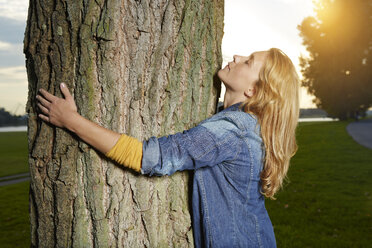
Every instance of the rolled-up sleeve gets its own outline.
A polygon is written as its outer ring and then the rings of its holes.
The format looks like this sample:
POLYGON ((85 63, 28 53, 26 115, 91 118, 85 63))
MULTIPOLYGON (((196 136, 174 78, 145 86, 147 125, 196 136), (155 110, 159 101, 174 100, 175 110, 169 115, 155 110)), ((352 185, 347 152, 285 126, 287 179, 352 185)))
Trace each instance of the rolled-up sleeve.
POLYGON ((157 175, 170 175, 177 171, 186 170, 193 170, 207 166, 213 166, 225 161, 230 161, 236 158, 242 147, 241 131, 232 121, 225 119, 217 119, 219 120, 206 121, 191 129, 171 135, 158 138, 152 137, 143 142, 143 153, 141 171, 142 174, 157 175))

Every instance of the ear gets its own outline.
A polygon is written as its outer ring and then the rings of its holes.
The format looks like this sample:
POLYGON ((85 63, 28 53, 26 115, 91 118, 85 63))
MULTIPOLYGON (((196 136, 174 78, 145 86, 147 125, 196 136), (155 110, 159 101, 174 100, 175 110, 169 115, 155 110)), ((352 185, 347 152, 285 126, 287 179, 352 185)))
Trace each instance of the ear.
POLYGON ((244 94, 247 98, 251 98, 255 93, 255 88, 251 88, 247 89, 245 92, 244 90, 244 94))

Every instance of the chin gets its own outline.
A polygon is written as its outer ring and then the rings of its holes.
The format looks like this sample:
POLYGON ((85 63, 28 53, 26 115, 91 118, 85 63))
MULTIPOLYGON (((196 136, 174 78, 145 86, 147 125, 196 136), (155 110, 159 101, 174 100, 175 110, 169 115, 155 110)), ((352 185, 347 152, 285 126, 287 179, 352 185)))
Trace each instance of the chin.
POLYGON ((224 82, 224 73, 223 69, 220 69, 217 73, 218 78, 222 81, 224 82))
POLYGON ((226 83, 227 79, 226 81, 226 71, 225 71, 222 69, 220 69, 217 73, 217 75, 218 77, 225 87, 229 87, 228 86, 226 83))

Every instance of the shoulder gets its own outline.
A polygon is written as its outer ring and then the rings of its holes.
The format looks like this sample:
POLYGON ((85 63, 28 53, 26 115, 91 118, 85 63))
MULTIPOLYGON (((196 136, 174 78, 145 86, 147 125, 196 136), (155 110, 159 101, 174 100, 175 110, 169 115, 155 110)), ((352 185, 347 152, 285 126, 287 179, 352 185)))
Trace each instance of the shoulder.
POLYGON ((200 125, 214 129, 227 128, 233 130, 239 130, 242 132, 253 131, 259 133, 260 127, 256 116, 242 111, 223 111, 216 114, 200 123, 200 125))

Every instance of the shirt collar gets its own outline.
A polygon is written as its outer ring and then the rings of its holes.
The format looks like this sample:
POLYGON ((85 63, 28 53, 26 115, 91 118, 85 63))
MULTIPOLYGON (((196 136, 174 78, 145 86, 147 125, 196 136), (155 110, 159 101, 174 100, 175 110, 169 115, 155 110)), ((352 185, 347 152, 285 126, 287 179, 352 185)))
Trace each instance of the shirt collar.
POLYGON ((237 103, 236 103, 232 105, 227 108, 220 111, 220 112, 231 111, 242 111, 239 107, 242 103, 243 102, 239 102, 237 103))

